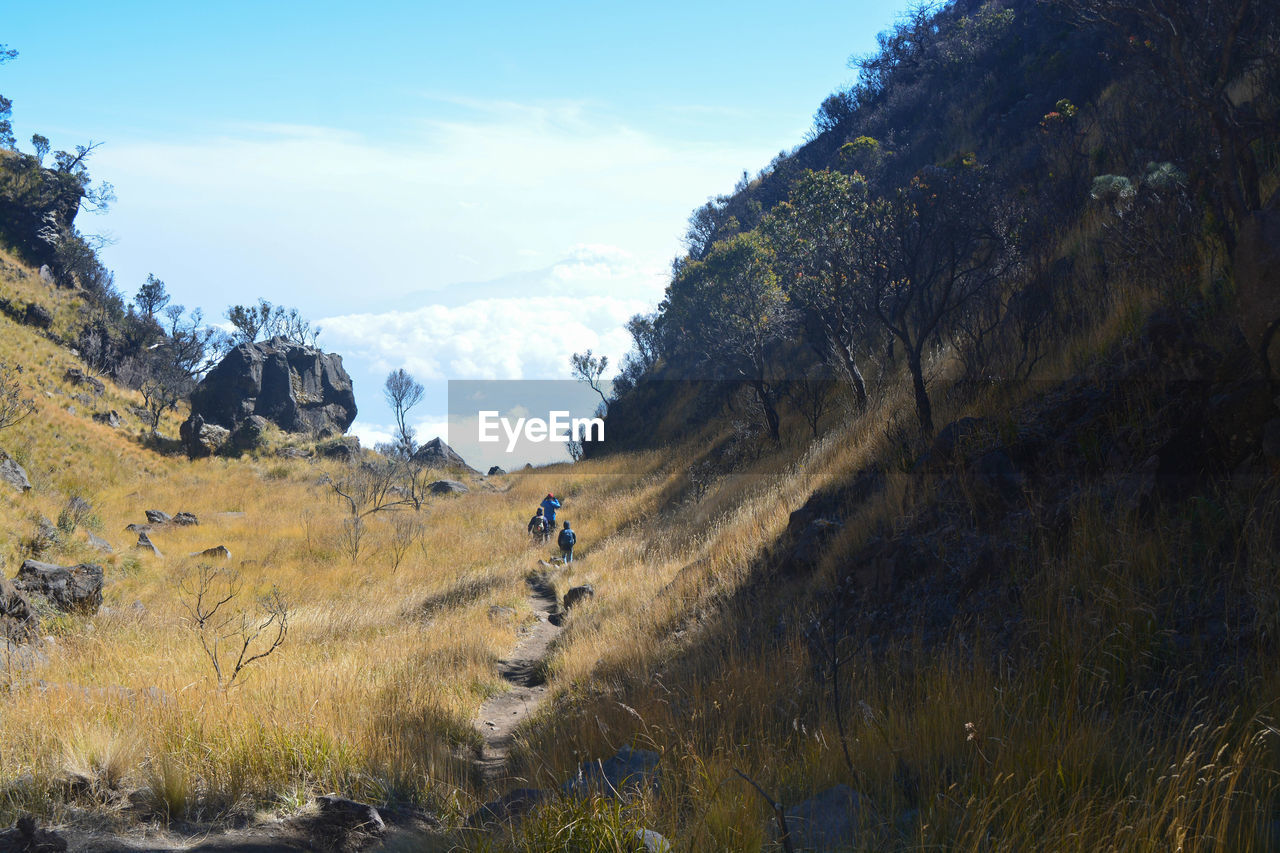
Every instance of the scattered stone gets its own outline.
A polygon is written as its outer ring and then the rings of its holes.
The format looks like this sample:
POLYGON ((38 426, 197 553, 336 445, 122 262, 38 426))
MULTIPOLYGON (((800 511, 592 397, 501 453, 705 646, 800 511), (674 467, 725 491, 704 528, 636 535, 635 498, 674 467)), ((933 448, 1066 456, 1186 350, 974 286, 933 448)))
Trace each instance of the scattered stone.
POLYGON ((480 473, 469 466, 462 457, 440 438, 436 437, 422 445, 413 455, 412 459, 416 463, 429 468, 454 468, 477 474, 480 473))
POLYGON ((37 303, 30 303, 26 305, 23 313, 22 322, 27 325, 40 329, 49 329, 53 321, 53 315, 43 306, 37 303))
POLYGON ((505 475, 507 472, 502 468, 500 466, 494 465, 487 471, 487 476, 492 476, 505 475))
POLYGON ((14 580, 14 586, 19 592, 39 594, 63 611, 90 614, 96 613, 102 603, 103 571, 101 566, 94 564, 82 564, 72 567, 66 567, 34 560, 25 560, 14 580))
POLYGON ((190 554, 191 557, 202 557, 221 560, 231 560, 231 552, 224 545, 219 545, 190 554))
POLYGON ((517 788, 508 792, 498 799, 486 803, 469 816, 466 823, 471 827, 479 827, 489 824, 509 825, 516 822, 551 797, 549 792, 540 789, 524 788, 517 788))
POLYGON ((817 566, 827 542, 841 527, 840 523, 824 518, 817 518, 810 522, 803 530, 790 554, 790 562, 793 567, 803 570, 813 569, 817 566))
MULTIPOLYGON (((0 673, 10 677, 24 672, 28 673, 46 666, 49 662, 48 655, 35 643, 18 643, 17 638, 11 639, 0 638, 0 673)), ((0 846, 0 850, 6 849, 0 846)))
POLYGON ((267 341, 241 344, 232 349, 201 381, 191 395, 192 418, 201 417, 204 423, 235 429, 253 415, 258 415, 287 431, 317 434, 328 428, 335 434, 344 433, 354 420, 357 410, 350 377, 343 368, 341 356, 294 343, 281 336, 267 341))
POLYGON ((25 470, 11 457, 4 450, 0 448, 0 479, 13 488, 21 492, 29 491, 32 487, 25 470))
POLYGON ((138 539, 133 549, 145 552, 157 557, 162 557, 162 554, 150 539, 146 531, 139 532, 138 539))
POLYGON ((42 264, 39 270, 39 278, 44 282, 48 284, 55 284, 55 278, 49 265, 47 264, 42 264))
POLYGON ((93 418, 96 421, 104 424, 112 428, 119 428, 121 421, 119 413, 113 409, 106 412, 100 412, 94 413, 93 418))
POLYGON ((131 523, 124 528, 126 532, 147 533, 151 532, 154 528, 149 524, 145 524, 131 523))
POLYGON ((167 524, 173 521, 172 517, 166 513, 159 510, 149 509, 144 511, 148 522, 154 525, 160 525, 167 524))
POLYGON ((497 605, 492 605, 489 609, 488 613, 490 618, 495 621, 507 621, 514 620, 516 613, 515 609, 507 606, 497 605))
POLYGON ((469 488, 461 482, 450 480, 438 480, 429 484, 429 490, 434 494, 459 494, 469 492, 469 488))
POLYGON ((314 455, 312 451, 306 449, 295 447, 281 447, 276 450, 276 456, 289 459, 299 459, 310 458, 314 455))
POLYGON ((193 513, 183 511, 176 514, 171 519, 172 523, 181 526, 195 526, 199 524, 198 519, 193 513))
POLYGON ((666 838, 656 831, 645 828, 635 830, 634 834, 637 840, 643 844, 646 853, 671 853, 673 846, 666 838))
POLYGON ((39 620, 27 599, 8 578, 0 574, 0 637, 18 641, 27 639, 35 634, 39 626, 39 620))
POLYGON ((837 785, 790 809, 785 812, 787 827, 793 848, 797 851, 822 851, 856 847, 860 796, 846 785, 837 785))
POLYGON ((633 749, 625 744, 610 759, 585 762, 580 765, 575 776, 563 784, 561 789, 566 795, 579 796, 597 795, 626 798, 657 785, 657 768, 660 758, 659 754, 653 751, 633 749))
POLYGON ((380 835, 387 829, 378 811, 374 806, 341 797, 335 794, 316 797, 316 801, 321 818, 336 829, 350 831, 356 831, 371 835, 380 835))
POLYGON ((94 549, 106 554, 110 554, 114 553, 112 546, 104 539, 89 531, 85 531, 88 543, 94 549))
POLYGON ((571 609, 581 602, 594 597, 594 587, 590 584, 585 584, 570 589, 564 594, 563 603, 565 610, 571 609))
POLYGON ((78 368, 70 368, 64 374, 64 380, 72 385, 89 387, 95 395, 102 395, 105 391, 105 386, 102 381, 78 368))
POLYGON ((57 853, 68 850, 68 842, 56 832, 39 828, 34 817, 26 813, 17 819, 13 828, 0 832, 0 850, 18 853, 57 853))
POLYGON ((360 452, 360 445, 358 437, 348 436, 333 441, 318 448, 320 453, 327 458, 338 459, 342 461, 350 461, 358 457, 360 452))
POLYGON ((182 423, 179 431, 180 439, 190 458, 203 458, 218 452, 226 445, 231 434, 230 430, 216 424, 206 422, 202 416, 195 414, 182 423))

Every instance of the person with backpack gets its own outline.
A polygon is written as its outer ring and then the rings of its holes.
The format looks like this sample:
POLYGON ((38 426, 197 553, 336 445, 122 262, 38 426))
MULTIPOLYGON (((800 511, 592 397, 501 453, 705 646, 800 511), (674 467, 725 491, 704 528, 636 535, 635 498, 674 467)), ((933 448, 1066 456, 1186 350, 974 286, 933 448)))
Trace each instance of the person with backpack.
POLYGON ((557 543, 561 550, 566 564, 573 562, 573 549, 576 542, 576 533, 571 529, 569 521, 565 520, 563 528, 558 535, 557 543))
POLYGON ((561 507, 561 504, 553 495, 549 492, 541 503, 544 516, 549 527, 548 533, 554 532, 556 528, 556 510, 561 507))
POLYGON ((549 530, 546 518, 545 518, 543 509, 540 505, 528 525, 528 530, 532 538, 538 542, 545 542, 549 537, 549 530))

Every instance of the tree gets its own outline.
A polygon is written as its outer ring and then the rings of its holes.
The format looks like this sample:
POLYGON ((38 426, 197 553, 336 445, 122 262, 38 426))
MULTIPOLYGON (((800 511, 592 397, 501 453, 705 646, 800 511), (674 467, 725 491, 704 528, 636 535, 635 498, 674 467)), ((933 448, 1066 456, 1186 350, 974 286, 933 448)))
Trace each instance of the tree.
POLYGON ((600 383, 601 378, 608 365, 608 357, 604 356, 595 357, 590 348, 583 353, 575 353, 571 355, 571 369, 575 378, 585 383, 600 396, 603 405, 607 412, 608 399, 603 390, 600 383))
POLYGON ((141 285, 135 296, 135 303, 142 312, 150 319, 161 309, 168 304, 171 298, 167 292, 163 281, 157 278, 152 274, 148 274, 146 281, 141 285))
POLYGON ((51 146, 50 140, 46 137, 38 133, 32 135, 31 141, 36 158, 36 162, 38 166, 43 166, 44 157, 47 156, 51 146))
POLYGON ((810 338, 820 341, 819 356, 831 360, 849 380, 859 405, 865 405, 868 397, 866 383, 858 363, 862 351, 873 343, 872 327, 876 321, 868 303, 870 291, 866 273, 878 264, 877 247, 864 228, 867 222, 880 214, 863 178, 831 171, 807 172, 800 178, 789 201, 780 205, 771 213, 763 227, 775 249, 790 300, 802 313, 806 326, 816 333, 810 338))
POLYGON ((234 305, 227 308, 226 317, 236 329, 232 336, 239 343, 254 343, 268 324, 271 318, 273 307, 271 303, 260 298, 257 305, 234 305))
POLYGON ((940 338, 955 315, 998 279, 1008 255, 1008 245, 983 191, 981 168, 969 163, 950 168, 932 167, 921 172, 864 223, 868 234, 875 243, 875 251, 868 256, 869 267, 864 270, 871 287, 871 307, 887 331, 903 345, 911 378, 920 428, 927 435, 934 433, 932 410, 923 370, 925 347, 940 338))
POLYGON ((176 409, 178 403, 189 395, 195 384, 190 374, 154 349, 142 357, 128 359, 117 371, 117 378, 128 387, 136 388, 143 396, 144 406, 149 414, 152 435, 158 432, 160 421, 165 413, 176 409))
MULTIPOLYGON (((11 117, 12 101, 0 94, 0 145, 9 148, 13 148, 15 141, 12 131, 11 117)), ((0 44, 0 65, 13 59, 19 54, 16 50, 8 48, 6 45, 0 44)))
POLYGON ((710 371, 713 377, 739 379, 750 385, 771 438, 780 441, 777 405, 781 389, 774 356, 789 327, 787 300, 773 268, 773 255, 767 242, 753 231, 714 244, 706 259, 685 264, 668 289, 663 320, 664 336, 669 336, 710 371))
POLYGON ((389 406, 393 408, 396 420, 396 432, 394 446, 394 452, 406 459, 411 458, 416 449, 415 431, 407 422, 407 413, 423 399, 425 389, 402 367, 388 374, 384 384, 384 396, 389 406))

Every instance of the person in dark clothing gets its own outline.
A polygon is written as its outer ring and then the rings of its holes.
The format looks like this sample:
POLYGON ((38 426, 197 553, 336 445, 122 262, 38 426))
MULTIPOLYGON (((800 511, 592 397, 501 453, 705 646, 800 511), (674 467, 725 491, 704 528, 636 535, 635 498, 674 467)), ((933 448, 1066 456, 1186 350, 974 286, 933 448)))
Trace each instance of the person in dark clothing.
POLYGON ((551 532, 554 532, 556 523, 556 510, 561 507, 561 503, 549 492, 541 504, 546 520, 551 532))
POLYGON ((576 543, 576 533, 571 529, 569 521, 565 520, 563 528, 558 535, 557 543, 561 550, 566 563, 571 563, 573 560, 573 549, 576 543))
POLYGON ((542 508, 540 505, 528 525, 528 530, 531 536, 535 541, 544 542, 549 538, 550 530, 542 508))

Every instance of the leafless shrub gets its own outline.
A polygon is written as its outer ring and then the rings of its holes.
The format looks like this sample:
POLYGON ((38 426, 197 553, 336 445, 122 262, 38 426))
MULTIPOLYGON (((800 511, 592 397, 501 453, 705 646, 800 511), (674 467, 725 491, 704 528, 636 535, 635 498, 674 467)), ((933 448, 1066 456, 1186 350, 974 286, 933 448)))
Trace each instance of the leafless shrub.
POLYGON ((16 425, 30 415, 35 409, 34 401, 23 393, 23 387, 16 376, 20 369, 16 370, 0 363, 0 430, 16 425))
POLYGON ((257 598, 256 612, 240 606, 238 601, 243 588, 243 580, 239 573, 227 567, 216 568, 207 564, 200 564, 184 573, 180 580, 181 604, 189 615, 191 624, 212 667, 220 687, 228 689, 247 666, 275 652, 284 642, 287 635, 290 610, 281 592, 274 586, 265 594, 257 598))

